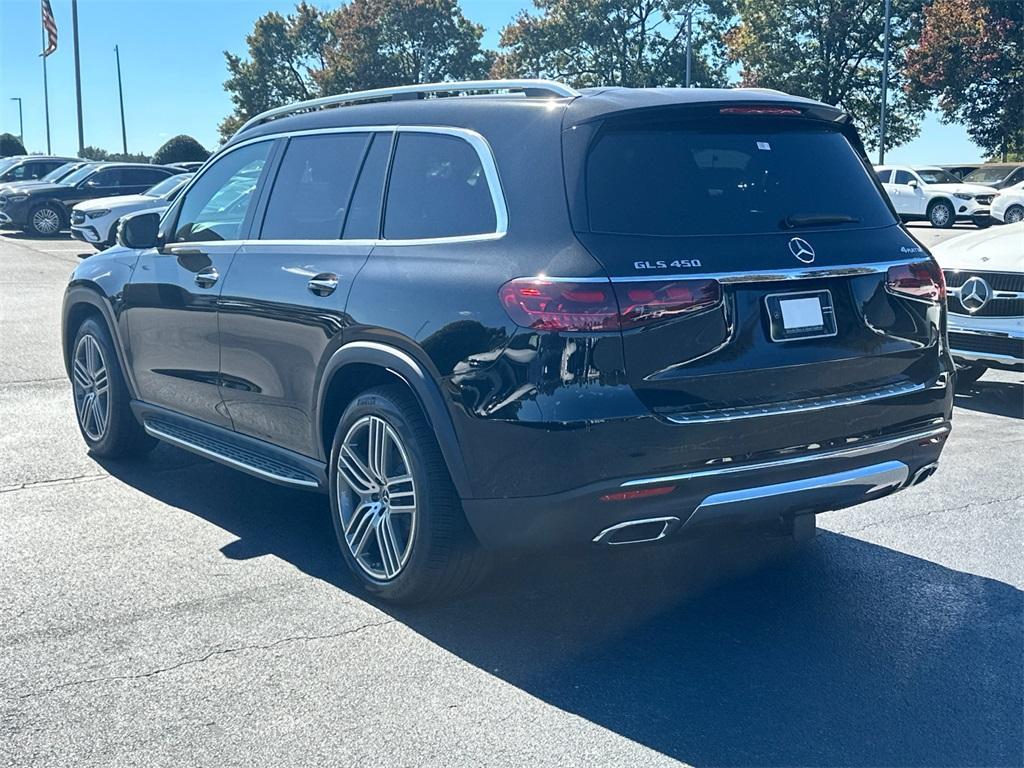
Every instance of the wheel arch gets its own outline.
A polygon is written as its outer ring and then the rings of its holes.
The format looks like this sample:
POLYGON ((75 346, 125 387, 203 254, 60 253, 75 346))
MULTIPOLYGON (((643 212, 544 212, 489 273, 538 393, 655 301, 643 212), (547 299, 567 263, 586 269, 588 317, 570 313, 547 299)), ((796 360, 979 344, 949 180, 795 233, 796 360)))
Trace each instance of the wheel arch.
POLYGON ((50 206, 56 209, 66 223, 70 221, 70 211, 67 205, 61 200, 53 198, 47 198, 32 203, 29 207, 30 213, 38 208, 45 206, 50 206))
POLYGON ((93 317, 105 325, 113 343, 120 368, 131 397, 135 399, 137 391, 131 369, 127 362, 125 350, 111 306, 99 290, 86 284, 79 283, 70 285, 66 291, 62 313, 62 354, 67 376, 71 376, 71 350, 77 330, 86 319, 93 317))
POLYGON ((451 477, 460 497, 467 498, 472 494, 456 430, 439 385, 427 366, 403 349, 376 341, 351 341, 339 348, 328 360, 320 379, 315 420, 318 431, 318 447, 323 453, 324 460, 328 462, 334 429, 341 414, 353 398, 370 387, 390 383, 403 383, 416 398, 435 435, 451 477))

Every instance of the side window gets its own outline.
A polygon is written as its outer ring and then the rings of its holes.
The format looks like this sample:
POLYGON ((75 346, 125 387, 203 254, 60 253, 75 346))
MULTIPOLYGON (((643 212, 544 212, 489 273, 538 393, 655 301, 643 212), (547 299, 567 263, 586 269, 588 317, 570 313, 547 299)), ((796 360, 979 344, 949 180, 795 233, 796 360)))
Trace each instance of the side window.
POLYGON ((122 186, 139 186, 147 188, 168 177, 168 173, 159 169, 133 168, 127 168, 123 170, 122 186))
POLYGON ((889 183, 892 174, 892 170, 884 170, 876 172, 880 182, 883 183, 889 183))
POLYGON ((291 138, 288 144, 275 178, 263 221, 260 238, 265 240, 282 239, 316 240, 340 238, 358 172, 371 136, 365 133, 338 133, 291 138))
POLYGON ((392 133, 376 133, 373 138, 371 146, 364 161, 350 206, 344 229, 344 239, 376 239, 380 237, 381 208, 392 139, 392 133))
POLYGON ((388 189, 384 223, 384 239, 413 239, 461 236, 491 233, 496 230, 496 216, 488 183, 476 150, 464 139, 449 135, 414 132, 405 132, 398 135, 388 189))
POLYGON ((241 226, 253 201, 254 193, 273 142, 268 140, 245 146, 228 153, 211 164, 184 196, 175 227, 173 242, 234 240, 239 238, 241 226))
POLYGON ((898 185, 906 185, 910 182, 912 177, 910 173, 905 171, 896 171, 894 174, 894 183, 898 185))
POLYGON ((102 169, 98 171, 86 181, 86 186, 90 188, 107 188, 116 187, 121 184, 122 172, 121 168, 109 168, 107 169, 102 169))
POLYGON ((1024 180, 1024 167, 1015 170, 1007 181, 1005 186, 1012 186, 1017 184, 1024 180))
POLYGON ((29 175, 29 164, 23 163, 12 168, 4 177, 4 181, 22 181, 31 178, 29 175))

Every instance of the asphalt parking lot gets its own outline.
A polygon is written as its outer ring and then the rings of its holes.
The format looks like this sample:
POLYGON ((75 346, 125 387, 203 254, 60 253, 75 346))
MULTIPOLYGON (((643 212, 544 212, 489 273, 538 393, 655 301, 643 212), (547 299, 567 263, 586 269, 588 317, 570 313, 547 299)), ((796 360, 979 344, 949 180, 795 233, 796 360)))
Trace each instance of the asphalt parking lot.
MULTIPOLYGON (((957 401, 954 430, 937 475, 920 487, 850 510, 822 515, 815 545, 792 554, 756 539, 504 561, 482 591, 449 605, 397 610, 370 603, 343 570, 323 497, 272 486, 164 445, 139 462, 96 462, 83 449, 58 348, 60 302, 67 275, 87 247, 69 240, 33 240, 8 232, 0 238, 0 680, 0 766, 354 765, 633 766, 690 764, 700 766, 999 766, 1024 764, 1024 420, 1024 376, 991 373, 957 401)), ((970 230, 913 229, 925 244, 970 230)))

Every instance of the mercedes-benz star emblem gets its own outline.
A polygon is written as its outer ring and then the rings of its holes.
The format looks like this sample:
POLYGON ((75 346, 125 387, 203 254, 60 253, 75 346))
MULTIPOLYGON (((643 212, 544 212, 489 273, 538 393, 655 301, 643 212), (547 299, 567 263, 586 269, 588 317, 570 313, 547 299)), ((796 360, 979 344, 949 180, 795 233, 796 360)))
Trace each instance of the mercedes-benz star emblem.
POLYGON ((804 263, 812 263, 815 258, 815 252, 812 246, 805 240, 798 237, 794 237, 789 242, 789 249, 794 257, 804 263))
POLYGON ((991 299, 992 293, 990 286, 983 278, 976 276, 967 280, 962 287, 960 293, 960 302, 969 312, 974 313, 982 309, 988 302, 991 299))

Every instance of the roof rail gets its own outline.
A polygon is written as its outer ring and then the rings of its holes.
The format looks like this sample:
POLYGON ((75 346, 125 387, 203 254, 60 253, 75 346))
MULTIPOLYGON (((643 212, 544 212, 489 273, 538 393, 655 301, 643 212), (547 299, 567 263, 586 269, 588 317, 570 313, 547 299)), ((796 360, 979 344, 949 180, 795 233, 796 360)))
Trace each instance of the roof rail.
POLYGON ((495 80, 459 81, 400 86, 347 93, 303 101, 265 111, 250 119, 237 131, 236 135, 270 120, 297 113, 367 102, 422 99, 430 96, 446 95, 450 96, 519 93, 527 97, 550 97, 570 98, 580 96, 579 92, 564 84, 554 81, 538 79, 523 79, 519 80, 495 80))

